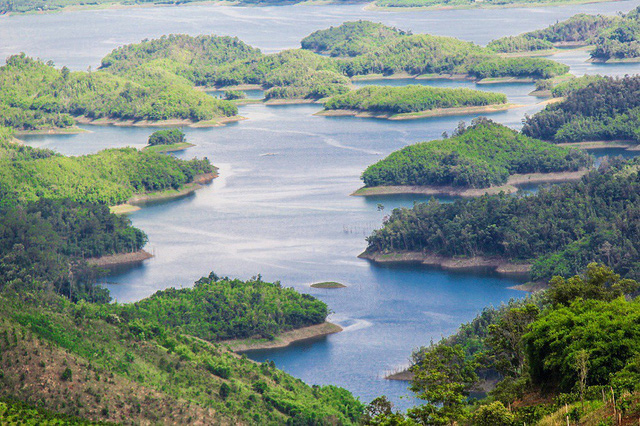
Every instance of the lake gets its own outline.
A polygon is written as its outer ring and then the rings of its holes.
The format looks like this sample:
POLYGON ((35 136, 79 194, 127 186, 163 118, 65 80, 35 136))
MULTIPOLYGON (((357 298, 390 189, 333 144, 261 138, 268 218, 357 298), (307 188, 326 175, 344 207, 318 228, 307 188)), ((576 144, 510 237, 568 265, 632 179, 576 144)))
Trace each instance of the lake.
MULTIPOLYGON (((384 373, 406 366, 413 349, 454 332, 460 324, 473 318, 484 306, 500 304, 525 293, 508 289, 519 281, 484 271, 451 272, 417 266, 381 267, 355 257, 367 247, 365 239, 394 207, 409 207, 426 197, 406 196, 369 198, 348 196, 362 185, 358 177, 368 165, 409 144, 439 138, 444 131, 451 132, 461 120, 469 122, 474 116, 435 118, 403 122, 345 117, 317 117, 318 105, 263 106, 249 105, 240 107, 240 114, 249 120, 218 128, 185 130, 189 141, 197 146, 175 155, 186 158, 207 156, 220 170, 220 177, 197 193, 176 201, 151 205, 131 215, 133 223, 149 234, 148 250, 156 256, 139 267, 118 270, 105 282, 118 302, 134 301, 171 286, 186 287, 210 272, 245 279, 257 274, 322 298, 334 312, 330 319, 345 328, 343 332, 311 342, 302 342, 283 349, 251 352, 249 356, 256 360, 273 359, 277 366, 311 384, 334 384, 346 387, 365 402, 385 393, 402 409, 414 404, 404 383, 383 380, 384 373), (318 281, 338 281, 348 286, 343 289, 315 289, 308 286, 318 281)), ((173 32, 230 34, 269 52, 299 46, 299 40, 312 31, 349 20, 369 19, 420 32, 455 36, 483 44, 497 37, 542 27, 580 12, 610 14, 631 9, 637 3, 628 1, 565 7, 384 13, 362 11, 362 5, 336 6, 287 6, 256 8, 191 6, 90 11, 0 18, 1 53, 6 56, 20 51, 78 69, 98 66, 100 58, 118 45, 173 32)), ((108 147, 144 146, 152 129, 86 126, 90 133, 61 136, 32 136, 23 138, 32 146, 51 148, 71 156, 89 153, 108 147)), ((511 102, 523 107, 489 115, 493 119, 518 129, 523 115, 538 112, 540 99, 528 95, 534 88, 533 84, 478 85, 468 81, 419 81, 409 80, 370 81, 365 84, 429 84, 505 92, 511 102)), ((640 70, 637 64, 606 65, 587 63, 587 52, 563 52, 553 57, 572 66, 573 73, 634 74, 640 70)))

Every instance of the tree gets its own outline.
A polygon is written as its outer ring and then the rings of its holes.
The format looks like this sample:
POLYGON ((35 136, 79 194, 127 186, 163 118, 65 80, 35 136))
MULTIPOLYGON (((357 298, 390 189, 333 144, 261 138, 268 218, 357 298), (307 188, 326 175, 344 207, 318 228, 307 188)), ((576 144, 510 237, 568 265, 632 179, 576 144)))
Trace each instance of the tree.
POLYGON ((575 358, 575 364, 574 368, 578 374, 579 380, 580 395, 583 413, 584 411, 584 394, 586 387, 586 381, 588 373, 589 365, 589 352, 583 349, 576 353, 575 358))
POLYGON ((522 307, 513 308, 507 311, 496 324, 492 324, 488 327, 489 333, 486 343, 489 348, 488 352, 493 359, 494 366, 503 375, 509 377, 519 377, 525 369, 526 359, 526 354, 522 340, 522 336, 527 332, 528 325, 535 321, 540 311, 534 304, 528 304, 522 307))
POLYGON ((410 388, 421 399, 428 403, 413 408, 408 411, 409 417, 421 425, 444 425, 451 424, 463 418, 465 414, 466 399, 470 388, 478 378, 475 372, 475 364, 466 358, 462 347, 458 345, 452 347, 441 344, 433 346, 431 350, 424 354, 420 363, 413 366, 411 370, 415 375, 410 388))
POLYGON ((514 415, 499 401, 492 402, 493 403, 479 407, 473 417, 473 425, 478 426, 510 426, 514 424, 515 420, 514 415))

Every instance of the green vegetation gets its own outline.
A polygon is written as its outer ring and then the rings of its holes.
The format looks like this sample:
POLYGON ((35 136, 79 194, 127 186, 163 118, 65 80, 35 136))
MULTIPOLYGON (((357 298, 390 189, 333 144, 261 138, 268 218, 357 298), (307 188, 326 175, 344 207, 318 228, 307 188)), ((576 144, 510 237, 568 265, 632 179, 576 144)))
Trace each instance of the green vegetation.
POLYGON ((57 69, 51 65, 29 58, 23 54, 9 57, 6 65, 0 68, 0 125, 20 130, 31 130, 68 127, 74 124, 74 117, 83 116, 90 119, 105 118, 119 120, 154 120, 181 119, 195 121, 208 120, 221 116, 235 115, 238 109, 229 102, 216 99, 193 89, 189 84, 167 76, 161 70, 141 72, 129 79, 102 72, 70 72, 67 68, 57 69))
POLYGON ((627 14, 599 33, 594 43, 595 47, 591 54, 592 58, 603 61, 614 60, 637 60, 640 56, 640 6, 627 14))
POLYGON ((224 99, 229 100, 238 100, 246 98, 246 94, 244 92, 235 90, 225 90, 224 93, 224 99))
POLYGON ((482 106, 507 103, 506 95, 499 93, 484 92, 465 88, 439 88, 417 85, 410 85, 401 87, 379 86, 367 86, 345 94, 333 97, 323 103, 326 110, 352 110, 382 113, 398 114, 423 111, 441 108, 441 109, 474 106, 482 106))
POLYGON ((551 96, 556 97, 566 97, 569 93, 585 87, 604 78, 599 75, 587 75, 577 78, 567 73, 566 77, 562 76, 550 79, 540 80, 536 81, 536 91, 539 92, 548 91, 551 96))
POLYGON ((118 314, 129 321, 139 321, 145 324, 138 332, 148 335, 155 330, 168 328, 209 341, 213 341, 254 337, 271 339, 283 332, 324 322, 329 313, 326 304, 309 295, 297 293, 294 289, 282 288, 279 283, 266 283, 258 277, 248 281, 232 280, 228 278, 218 278, 214 273, 207 278, 200 279, 192 289, 172 289, 161 291, 146 299, 131 305, 124 305, 118 314))
POLYGON ((502 53, 506 53, 534 51, 550 49, 559 46, 569 45, 570 46, 591 44, 596 36, 603 30, 609 27, 620 18, 600 15, 594 15, 578 14, 564 21, 552 25, 544 29, 534 31, 515 36, 506 37, 492 41, 486 47, 490 49, 502 53))
POLYGON ((533 263, 531 274, 534 280, 546 280, 555 275, 567 276, 581 270, 592 261, 605 262, 625 277, 640 278, 639 237, 633 218, 640 210, 640 182, 637 159, 626 162, 612 160, 584 177, 581 181, 541 188, 536 194, 524 196, 496 195, 444 204, 433 201, 426 204, 418 203, 411 209, 396 209, 381 228, 368 237, 367 253, 422 252, 451 257, 497 257, 512 262, 533 263))
POLYGON ((459 424, 513 426, 523 424, 614 424, 611 419, 612 412, 620 415, 621 424, 631 424, 637 422, 640 397, 638 360, 640 356, 638 317, 638 299, 630 298, 640 286, 637 281, 624 279, 602 264, 591 263, 582 274, 568 278, 556 277, 551 280, 549 289, 532 297, 495 308, 487 308, 470 323, 462 325, 457 333, 435 344, 417 349, 412 355, 415 378, 411 389, 427 403, 411 409, 405 414, 393 412, 386 398, 377 398, 366 410, 365 425, 395 424, 409 426, 421 424, 449 424, 456 420, 459 424), (498 382, 485 400, 467 399, 469 391, 479 378, 495 378, 498 382))
POLYGON ((480 7, 482 8, 503 7, 509 7, 533 5, 535 6, 548 4, 553 5, 579 3, 586 2, 582 0, 485 0, 481 2, 476 0, 378 0, 374 3, 379 7, 392 8, 404 8, 408 7, 413 8, 470 8, 480 7))
POLYGON ((353 57, 372 52, 383 45, 402 36, 412 34, 398 29, 389 27, 383 24, 360 20, 353 22, 346 22, 337 27, 317 31, 306 37, 301 42, 302 49, 311 50, 317 53, 328 55, 334 57, 353 57))
POLYGON ((578 151, 559 147, 524 136, 515 131, 486 119, 477 119, 466 129, 463 122, 451 138, 420 143, 406 147, 391 154, 386 158, 368 167, 363 174, 362 178, 366 186, 397 185, 442 186, 446 185, 479 188, 505 184, 510 174, 545 173, 577 170, 590 164, 591 160, 586 154, 578 151))
POLYGON ((601 77, 592 77, 576 82, 576 91, 570 86, 565 101, 549 105, 542 111, 531 117, 526 117, 522 131, 526 135, 537 138, 557 142, 575 142, 601 140, 625 140, 640 141, 638 129, 640 125, 640 110, 638 106, 640 101, 640 76, 619 78, 601 77))
POLYGON ((85 426, 101 424, 108 424, 106 423, 98 423, 62 414, 56 413, 14 400, 10 399, 0 399, 0 423, 7 425, 18 424, 28 426, 64 426, 85 426))
POLYGON ((184 161, 171 156, 128 148, 104 150, 96 154, 74 157, 65 157, 52 152, 34 149, 4 142, 0 147, 0 187, 4 192, 7 200, 34 201, 40 198, 70 199, 80 202, 89 202, 113 205, 124 203, 135 194, 175 189, 192 182, 198 174, 213 172, 208 159, 184 161))
MULTIPOLYGON (((0 295, 3 310, 0 314, 0 395, 11 395, 21 401, 43 408, 96 421, 109 421, 117 423, 153 423, 170 421, 179 424, 189 424, 196 420, 209 424, 357 424, 363 407, 347 390, 331 386, 309 386, 277 369, 272 362, 259 364, 229 352, 221 346, 204 341, 181 331, 189 322, 182 317, 174 318, 175 327, 164 327, 135 314, 137 308, 126 305, 93 304, 84 302, 71 303, 61 298, 39 293, 40 297, 12 297, 0 295), (64 381, 61 376, 67 369, 73 373, 64 381)), ((249 284, 243 290, 249 297, 262 291, 249 284)), ((149 314, 156 308, 163 310, 161 305, 150 302, 146 307, 149 314)), ((216 305, 225 306, 221 299, 216 305)))
POLYGON ((311 287, 316 288, 333 289, 339 288, 343 288, 347 287, 343 284, 336 282, 330 281, 328 282, 322 282, 311 284, 311 287))
POLYGON ((150 135, 148 142, 148 146, 169 145, 178 144, 186 142, 186 138, 184 132, 180 129, 175 128, 173 129, 159 130, 150 135))

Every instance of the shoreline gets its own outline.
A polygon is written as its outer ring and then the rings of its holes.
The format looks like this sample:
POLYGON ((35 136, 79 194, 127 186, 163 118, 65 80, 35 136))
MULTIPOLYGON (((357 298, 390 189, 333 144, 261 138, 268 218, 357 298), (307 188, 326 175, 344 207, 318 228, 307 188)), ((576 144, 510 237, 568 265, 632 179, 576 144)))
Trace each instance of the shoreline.
POLYGON ((165 145, 154 145, 156 146, 147 145, 141 149, 148 152, 153 152, 162 153, 182 151, 191 147, 195 147, 196 145, 186 142, 173 144, 165 145))
POLYGON ((375 263, 384 264, 391 264, 418 263, 427 266, 437 266, 447 270, 457 270, 481 268, 489 268, 500 274, 525 274, 530 272, 532 264, 518 263, 514 263, 499 257, 489 257, 477 256, 465 258, 457 258, 438 255, 428 254, 421 252, 372 253, 366 251, 357 256, 359 258, 369 260, 375 263))
POLYGON ((340 332, 343 330, 341 326, 325 321, 323 323, 292 330, 281 333, 272 340, 262 339, 235 339, 218 342, 219 344, 229 346, 233 352, 242 352, 254 350, 266 349, 283 348, 288 346, 293 343, 321 337, 340 332))
POLYGON ((476 114, 478 113, 485 114, 523 107, 523 105, 519 105, 506 103, 507 104, 499 104, 469 107, 441 108, 417 112, 395 114, 389 113, 378 113, 365 111, 341 109, 331 110, 322 110, 312 115, 318 116, 337 117, 345 117, 368 118, 385 119, 394 121, 399 120, 408 120, 435 117, 442 117, 456 115, 476 114))
POLYGON ((581 179, 590 169, 583 169, 578 171, 568 172, 517 174, 511 175, 508 179, 506 184, 499 186, 493 186, 486 188, 463 188, 448 186, 417 186, 406 185, 367 187, 363 187, 350 194, 352 196, 373 196, 403 194, 436 195, 454 196, 466 198, 478 197, 486 194, 491 195, 497 194, 501 192, 506 192, 510 193, 518 190, 517 186, 529 184, 536 184, 573 181, 581 179))
POLYGON ((582 149, 596 149, 617 148, 624 149, 630 151, 636 151, 640 150, 640 144, 634 141, 620 140, 614 140, 610 141, 590 141, 578 142, 560 143, 556 146, 568 147, 582 149))
POLYGON ((148 120, 128 120, 104 118, 95 119, 91 119, 84 116, 75 117, 76 123, 88 125, 105 126, 130 127, 163 127, 182 126, 195 128, 214 127, 218 127, 230 123, 247 119, 241 116, 225 117, 217 117, 213 119, 194 122, 193 120, 185 119, 177 119, 150 121, 148 120))
POLYGON ((142 194, 136 194, 131 197, 124 203, 112 206, 110 208, 111 213, 118 214, 126 214, 140 210, 143 205, 150 202, 168 200, 185 196, 192 193, 201 188, 205 185, 213 181, 218 175, 214 172, 208 173, 197 175, 192 182, 184 185, 179 190, 168 190, 142 194))
POLYGON ((393 7, 387 6, 377 6, 374 1, 368 4, 363 9, 367 11, 388 12, 419 11, 433 10, 437 11, 442 10, 484 9, 502 9, 519 8, 542 7, 550 7, 587 4, 620 1, 618 0, 560 0, 558 1, 527 3, 516 3, 501 5, 490 5, 479 3, 451 6, 440 5, 428 6, 393 7))
POLYGON ((74 126, 67 128, 56 128, 33 130, 29 130, 15 131, 14 134, 18 136, 39 135, 62 135, 87 133, 91 133, 88 130, 80 128, 76 126, 74 126))
POLYGON ((86 260, 89 265, 101 267, 110 267, 142 262, 153 257, 153 255, 142 249, 135 252, 123 253, 103 256, 96 258, 90 258, 86 260))

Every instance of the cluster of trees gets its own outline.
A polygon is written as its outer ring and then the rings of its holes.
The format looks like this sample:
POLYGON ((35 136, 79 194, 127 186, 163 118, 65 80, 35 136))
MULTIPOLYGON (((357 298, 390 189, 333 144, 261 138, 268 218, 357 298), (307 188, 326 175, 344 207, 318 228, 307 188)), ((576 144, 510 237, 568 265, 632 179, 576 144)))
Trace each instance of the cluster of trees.
POLYGON ((481 1, 475 0, 376 0, 375 4, 380 7, 395 8, 400 8, 409 7, 414 8, 418 7, 431 8, 437 8, 444 7, 451 8, 484 7, 517 5, 520 4, 524 6, 531 4, 558 3, 556 0, 485 0, 481 1))
POLYGON ((553 79, 538 80, 536 83, 536 91, 543 91, 547 90, 550 91, 553 97, 566 97, 569 93, 585 87, 604 78, 599 75, 585 75, 581 77, 570 77, 559 82, 552 78, 553 79))
POLYGON ((632 59, 640 57, 640 6, 614 22, 600 33, 594 40, 595 47, 591 54, 592 58, 600 60, 621 59, 632 59))
POLYGON ((420 143, 406 147, 391 154, 386 158, 368 167, 361 176, 366 186, 395 185, 444 185, 479 188, 504 184, 510 175, 518 173, 544 173, 566 171, 574 171, 591 164, 589 156, 579 151, 560 147, 524 136, 513 130, 489 120, 482 118, 476 120, 466 129, 463 122, 451 138, 420 143))
POLYGON ((414 351, 411 371, 416 375, 411 388, 426 403, 411 409, 405 414, 395 413, 382 397, 368 407, 365 423, 370 425, 391 424, 405 425, 458 423, 485 426, 512 426, 520 424, 536 424, 546 415, 562 410, 562 420, 579 423, 583 418, 595 423, 605 424, 610 411, 597 410, 613 395, 612 404, 621 416, 634 415, 633 402, 640 391, 640 329, 638 325, 639 301, 632 298, 640 287, 637 281, 622 278, 605 265, 592 263, 581 274, 568 278, 556 277, 551 280, 549 289, 532 297, 495 308, 488 308, 468 324, 464 324, 456 334, 435 344, 414 351), (479 402, 468 399, 469 391, 488 371, 498 378, 498 383, 487 398, 479 402), (516 409, 510 406, 515 400, 528 401, 534 400, 543 395, 543 403, 521 402, 516 409))
POLYGON ((7 58, 6 66, 0 67, 0 125, 22 130, 33 130, 45 128, 64 128, 74 124, 73 117, 84 116, 92 119, 101 118, 139 120, 189 119, 195 121, 207 120, 219 116, 228 116, 237 114, 237 108, 232 103, 214 98, 196 90, 189 84, 167 75, 165 71, 149 69, 129 78, 122 77, 103 72, 71 72, 67 68, 57 69, 50 63, 46 64, 21 54, 7 58))
POLYGON ((411 34, 412 33, 389 27, 383 24, 359 20, 361 21, 346 22, 337 27, 333 27, 323 30, 319 30, 302 39, 301 44, 302 49, 311 50, 317 53, 327 55, 334 57, 353 57, 374 51, 381 46, 400 37, 411 34))
POLYGON ((186 142, 185 134, 182 130, 177 128, 172 129, 160 130, 153 133, 149 136, 148 142, 148 146, 168 145, 178 144, 186 142))
POLYGON ((324 322, 329 312, 326 304, 308 294, 301 294, 290 288, 283 288, 278 282, 272 283, 264 282, 259 276, 247 281, 227 278, 219 278, 212 272, 208 277, 204 277, 197 281, 192 289, 170 289, 158 292, 152 296, 136 303, 122 306, 118 315, 140 329, 139 333, 154 335, 154 330, 168 328, 212 342, 231 339, 240 339, 254 337, 271 339, 283 332, 324 322))
POLYGON ((328 99, 324 104, 325 109, 330 110, 341 109, 395 114, 426 111, 441 108, 451 108, 473 106, 483 106, 507 103, 507 96, 501 93, 487 92, 463 88, 440 88, 418 85, 409 85, 400 87, 382 86, 368 86, 328 99))
POLYGON ((67 198, 80 202, 89 202, 114 205, 126 202, 133 194, 175 189, 192 182, 197 175, 212 172, 212 166, 207 159, 195 159, 187 161, 153 152, 139 151, 133 148, 109 149, 95 154, 76 157, 66 157, 44 150, 39 150, 5 142, 0 144, 0 187, 4 191, 3 202, 10 200, 34 201, 40 198, 67 198))
POLYGON ((396 209, 385 222, 383 228, 374 232, 368 239, 368 252, 377 253, 405 251, 422 252, 447 256, 492 256, 515 262, 533 262, 532 273, 533 280, 545 280, 555 275, 567 276, 581 270, 592 261, 604 262, 624 276, 636 279, 640 277, 639 241, 640 231, 636 217, 640 212, 640 181, 637 161, 612 160, 586 176, 580 181, 542 188, 536 194, 517 196, 503 194, 441 204, 434 200, 428 203, 418 203, 411 209, 396 209))
POLYGON ((537 138, 559 142, 577 142, 589 140, 628 140, 639 141, 638 130, 640 126, 640 111, 638 107, 640 103, 640 76, 631 77, 622 78, 600 77, 593 77, 578 81, 576 85, 577 89, 568 91, 563 102, 549 105, 542 111, 532 116, 525 118, 522 132, 526 135, 537 138))
MULTIPOLYGON (((112 0, 0 0, 0 14, 9 13, 22 13, 34 11, 55 11, 72 6, 86 6, 109 5, 115 4, 112 0)), ((120 0, 115 3, 127 5, 149 4, 166 5, 176 5, 186 3, 196 2, 202 0, 120 0)))
POLYGON ((526 33, 516 36, 510 36, 494 40, 487 45, 487 48, 502 53, 508 53, 526 51, 534 51, 548 49, 565 44, 569 44, 573 45, 578 44, 584 45, 592 43, 595 38, 605 29, 619 21, 620 17, 612 17, 600 15, 596 15, 578 14, 564 21, 552 25, 546 28, 526 33))

